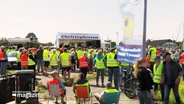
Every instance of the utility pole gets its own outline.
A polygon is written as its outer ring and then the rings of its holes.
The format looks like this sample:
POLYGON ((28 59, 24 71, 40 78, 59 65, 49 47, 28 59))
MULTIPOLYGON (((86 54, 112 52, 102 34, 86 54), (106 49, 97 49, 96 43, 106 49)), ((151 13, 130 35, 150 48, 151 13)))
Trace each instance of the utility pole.
POLYGON ((146 29, 147 15, 147 0, 144 0, 144 21, 143 25, 144 23, 143 30, 143 50, 142 57, 144 57, 145 59, 146 55, 146 29))
POLYGON ((184 51, 184 20, 183 23, 183 41, 182 48, 184 51))

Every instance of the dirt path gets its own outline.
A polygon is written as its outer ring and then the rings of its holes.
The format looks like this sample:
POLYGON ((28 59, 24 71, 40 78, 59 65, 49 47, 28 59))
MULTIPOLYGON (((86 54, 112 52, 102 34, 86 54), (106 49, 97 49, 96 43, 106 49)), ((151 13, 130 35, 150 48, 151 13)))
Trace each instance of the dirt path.
MULTIPOLYGON (((75 100, 73 92, 72 87, 66 87, 67 91, 66 94, 67 100, 67 104, 75 104, 75 100)), ((121 93, 120 100, 119 104, 138 104, 138 100, 132 99, 127 98, 123 93, 121 93)), ((93 80, 91 80, 89 81, 91 88, 93 94, 99 93, 99 94, 106 89, 102 87, 98 87, 94 86, 96 85, 96 82, 94 78, 93 80)), ((40 79, 39 82, 42 82, 43 85, 46 85, 47 81, 49 81, 51 78, 43 76, 37 76, 38 79, 40 79)), ((39 99, 39 101, 43 104, 47 104, 47 101, 43 100, 44 99, 39 99)), ((94 97, 91 99, 93 100, 93 104, 98 104, 98 103, 94 97)), ((78 73, 71 73, 71 77, 77 76, 78 73)), ((107 81, 107 77, 105 77, 105 82, 107 81)), ((52 102, 48 103, 51 104, 52 104, 52 102)), ((100 80, 99 81, 100 83, 100 80)))

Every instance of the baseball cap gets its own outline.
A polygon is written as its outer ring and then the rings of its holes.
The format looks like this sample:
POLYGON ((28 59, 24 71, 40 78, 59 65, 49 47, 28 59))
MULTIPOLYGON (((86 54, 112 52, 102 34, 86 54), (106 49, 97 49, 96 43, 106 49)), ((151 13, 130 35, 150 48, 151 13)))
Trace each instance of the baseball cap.
POLYGON ((165 58, 165 57, 169 55, 169 56, 172 55, 168 52, 166 52, 163 57, 165 58))
POLYGON ((157 56, 153 59, 156 60, 160 60, 160 56, 157 56))

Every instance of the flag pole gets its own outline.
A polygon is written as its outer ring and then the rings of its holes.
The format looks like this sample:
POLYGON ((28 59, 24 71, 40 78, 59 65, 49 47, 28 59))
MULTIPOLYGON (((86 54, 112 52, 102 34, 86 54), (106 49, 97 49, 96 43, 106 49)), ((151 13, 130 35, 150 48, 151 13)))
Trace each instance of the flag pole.
POLYGON ((144 19, 143 32, 143 55, 142 53, 143 56, 141 57, 146 57, 146 29, 147 15, 147 0, 144 0, 144 19))

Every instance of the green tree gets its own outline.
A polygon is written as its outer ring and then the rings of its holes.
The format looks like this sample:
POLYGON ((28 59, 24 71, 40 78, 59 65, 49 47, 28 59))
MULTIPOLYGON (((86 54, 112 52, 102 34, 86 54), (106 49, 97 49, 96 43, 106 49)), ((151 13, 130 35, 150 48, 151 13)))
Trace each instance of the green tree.
POLYGON ((28 33, 26 37, 26 38, 30 38, 30 41, 33 42, 38 42, 38 39, 34 33, 28 33))
POLYGON ((0 45, 3 45, 8 46, 8 40, 7 39, 2 37, 0 40, 0 45))
POLYGON ((53 46, 52 42, 49 42, 44 45, 50 46, 53 46))

